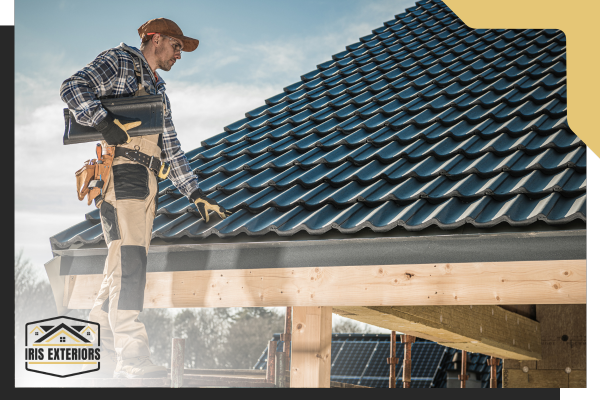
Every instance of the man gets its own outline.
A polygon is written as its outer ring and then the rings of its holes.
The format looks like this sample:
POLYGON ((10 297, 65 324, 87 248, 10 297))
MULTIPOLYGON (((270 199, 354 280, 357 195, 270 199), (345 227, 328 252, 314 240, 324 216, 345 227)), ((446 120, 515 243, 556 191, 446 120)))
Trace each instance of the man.
POLYGON ((187 37, 173 21, 163 18, 147 21, 138 30, 142 43, 139 50, 122 43, 117 47, 103 52, 91 63, 63 82, 60 91, 61 98, 72 111, 78 123, 96 128, 103 135, 102 145, 105 153, 109 146, 116 146, 112 172, 105 180, 104 190, 94 201, 100 209, 102 227, 108 251, 104 269, 104 278, 88 319, 101 324, 102 353, 101 370, 102 375, 128 378, 165 376, 166 368, 151 363, 147 333, 138 316, 143 307, 147 255, 158 198, 156 173, 161 167, 157 160, 165 160, 171 164, 169 178, 182 194, 195 204, 203 219, 208 222, 210 210, 214 211, 223 219, 232 214, 206 196, 198 187, 197 177, 193 173, 178 140, 171 116, 170 103, 165 91, 165 83, 156 72, 157 68, 168 72, 181 57, 181 52, 192 52, 198 47, 198 40, 187 37), (142 123, 127 121, 103 108, 99 99, 149 95, 162 93, 164 105, 164 128, 162 134, 130 138, 127 131, 142 123), (132 150, 141 155, 133 159, 126 157, 124 153, 132 150))

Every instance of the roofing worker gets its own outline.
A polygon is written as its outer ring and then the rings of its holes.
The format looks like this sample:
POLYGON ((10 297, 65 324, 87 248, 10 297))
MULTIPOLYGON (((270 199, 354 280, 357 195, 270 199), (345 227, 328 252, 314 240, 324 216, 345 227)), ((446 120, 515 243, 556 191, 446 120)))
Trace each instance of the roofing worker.
POLYGON ((165 92, 165 83, 156 72, 157 68, 168 72, 181 56, 181 51, 192 52, 198 47, 198 40, 187 37, 173 21, 160 17, 144 23, 138 30, 142 43, 139 50, 123 43, 98 55, 94 61, 63 82, 60 91, 61 99, 66 102, 79 124, 93 127, 103 135, 103 153, 110 146, 116 146, 112 171, 101 195, 93 199, 100 212, 103 233, 108 249, 103 280, 89 317, 90 321, 100 323, 102 348, 101 373, 130 378, 166 376, 166 368, 151 363, 147 333, 143 323, 137 320, 139 313, 143 309, 147 256, 158 199, 156 173, 162 164, 156 160, 166 160, 172 166, 168 177, 182 194, 195 204, 203 219, 208 222, 208 212, 212 210, 223 219, 232 214, 206 196, 198 187, 198 183, 180 146, 171 116, 170 104, 165 92), (162 94, 164 105, 164 128, 162 134, 130 138, 126 131, 142 123, 121 121, 103 107, 99 99, 149 95, 162 94), (125 157, 123 152, 137 151, 135 160, 125 157))

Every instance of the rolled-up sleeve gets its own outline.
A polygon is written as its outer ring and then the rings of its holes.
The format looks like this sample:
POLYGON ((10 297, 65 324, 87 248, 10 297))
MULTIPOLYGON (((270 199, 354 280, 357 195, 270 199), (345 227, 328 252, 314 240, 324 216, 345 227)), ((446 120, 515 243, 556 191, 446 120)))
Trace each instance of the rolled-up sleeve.
POLYGON ((79 71, 74 74, 63 82, 60 89, 60 97, 68 106, 73 113, 77 122, 82 125, 89 126, 94 126, 104 119, 107 113, 98 98, 110 95, 120 76, 119 59, 115 52, 110 50, 99 55, 95 60, 79 71))
MULTIPOLYGON (((125 51, 114 48, 101 53, 95 60, 63 82, 60 89, 60 97, 68 106, 73 113, 77 122, 82 125, 89 126, 95 126, 105 118, 107 114, 99 99, 107 97, 121 97, 133 95, 138 89, 133 58, 125 51)), ((158 92, 164 95, 166 108, 164 116, 163 149, 171 166, 169 178, 182 194, 189 198, 192 192, 198 188, 198 179, 192 171, 178 139, 172 119, 170 104, 163 85, 158 92)), ((150 89, 145 79, 146 88, 153 93, 158 93, 154 87, 150 89)), ((148 77, 150 72, 146 72, 144 77, 148 77)))

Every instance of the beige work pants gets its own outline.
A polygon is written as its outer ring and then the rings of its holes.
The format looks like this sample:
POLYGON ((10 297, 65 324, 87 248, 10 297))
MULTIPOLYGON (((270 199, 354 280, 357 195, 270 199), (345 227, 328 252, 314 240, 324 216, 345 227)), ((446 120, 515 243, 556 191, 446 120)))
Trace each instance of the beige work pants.
MULTIPOLYGON (((103 351, 116 351, 118 359, 124 359, 150 355, 147 332, 143 323, 137 319, 143 307, 147 259, 156 207, 157 182, 154 173, 144 166, 133 162, 120 156, 113 163, 112 172, 103 200, 99 206, 104 237, 108 247, 108 252, 103 273, 103 280, 88 320, 99 323, 101 327, 101 344, 103 351)), ((160 153, 155 137, 144 137, 150 139, 154 139, 154 144, 140 137, 134 139, 130 146, 140 146, 140 151, 149 154, 160 153)))

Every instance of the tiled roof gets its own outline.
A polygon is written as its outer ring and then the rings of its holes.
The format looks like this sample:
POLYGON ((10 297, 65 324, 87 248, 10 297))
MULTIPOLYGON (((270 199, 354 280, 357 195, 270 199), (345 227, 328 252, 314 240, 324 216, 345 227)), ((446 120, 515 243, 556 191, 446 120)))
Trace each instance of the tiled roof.
MULTIPOLYGON (((434 224, 448 230, 467 224, 483 229, 505 222, 513 226, 529 225, 538 220, 554 225, 586 219, 586 145, 568 128, 566 110, 566 38, 560 30, 474 30, 466 26, 441 0, 423 0, 323 63, 240 120, 225 127, 224 132, 202 142, 202 146, 187 153, 192 168, 199 177, 201 189, 235 214, 221 222, 216 216, 206 225, 195 209, 168 180, 160 183, 159 211, 154 223, 154 237, 166 239, 236 236, 242 232, 252 236, 274 232, 282 237, 302 231, 318 235, 334 229, 348 235, 367 227, 379 233, 398 228, 416 232, 434 224)), ((103 240, 98 209, 86 214, 86 221, 50 238, 54 248, 63 248, 75 243, 97 243, 103 240)))
MULTIPOLYGON (((482 384, 482 388, 490 388, 490 376, 491 368, 486 364, 490 356, 478 353, 468 353, 469 358, 469 362, 467 365, 467 372, 475 374, 474 378, 479 379, 482 384)), ((452 362, 453 357, 457 352, 460 358, 460 350, 447 347, 445 352, 441 361, 438 372, 435 377, 432 387, 441 388, 447 387, 447 371, 455 369, 452 362)), ((498 358, 499 362, 496 373, 497 384, 498 388, 502 387, 502 374, 503 360, 498 358)))
MULTIPOLYGON (((331 380, 334 381, 378 388, 387 388, 389 384, 389 366, 386 361, 390 351, 390 336, 385 334, 337 334, 332 334, 331 367, 331 380)), ((446 387, 447 370, 452 368, 452 356, 459 351, 421 338, 416 338, 416 342, 411 347, 411 387, 416 388, 435 388, 446 387)), ((477 353, 469 353, 470 362, 467 366, 467 371, 472 374, 472 379, 480 380, 483 388, 489 387, 490 367, 486 364, 489 356, 477 353)), ((266 347, 253 369, 266 369, 267 355, 266 347)), ((402 361, 396 366, 396 387, 402 387, 402 361)), ((397 336, 396 356, 402 360, 404 356, 404 346, 397 336)), ((497 370, 498 387, 501 387, 502 359, 497 370)), ((278 342, 278 351, 283 351, 283 342, 278 342)), ((274 334, 273 340, 279 341, 280 334, 274 334)))

